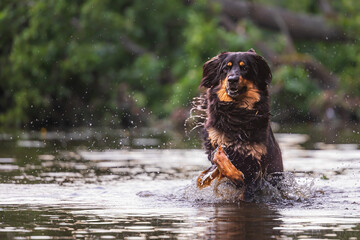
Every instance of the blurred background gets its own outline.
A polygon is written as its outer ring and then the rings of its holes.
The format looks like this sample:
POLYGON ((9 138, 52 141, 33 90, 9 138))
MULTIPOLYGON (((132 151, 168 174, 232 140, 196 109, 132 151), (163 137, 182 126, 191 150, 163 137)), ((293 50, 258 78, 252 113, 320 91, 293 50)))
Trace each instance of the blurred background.
POLYGON ((124 128, 149 127, 184 131, 184 121, 188 117, 192 98, 200 94, 198 86, 202 76, 202 64, 210 58, 223 51, 246 51, 252 47, 268 61, 273 72, 272 93, 272 119, 282 125, 311 124, 315 123, 319 126, 356 126, 360 117, 359 103, 360 99, 360 46, 358 42, 360 31, 360 2, 356 0, 261 0, 253 1, 219 0, 186 0, 158 1, 123 0, 119 1, 101 0, 63 1, 1 0, 0 8, 0 129, 47 129, 104 126, 114 128, 124 128))

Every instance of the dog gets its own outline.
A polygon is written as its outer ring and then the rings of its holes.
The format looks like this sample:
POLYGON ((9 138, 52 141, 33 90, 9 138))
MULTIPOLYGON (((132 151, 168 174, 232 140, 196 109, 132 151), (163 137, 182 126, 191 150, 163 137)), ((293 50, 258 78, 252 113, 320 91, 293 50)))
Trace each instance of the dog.
POLYGON ((207 89, 202 98, 200 109, 204 109, 205 119, 203 130, 203 144, 212 166, 201 173, 197 180, 197 186, 201 188, 209 186, 212 180, 217 178, 219 183, 221 179, 226 178, 243 190, 240 199, 245 201, 251 199, 260 179, 264 178, 267 174, 283 172, 283 165, 281 152, 270 125, 270 100, 268 87, 272 80, 272 74, 270 68, 264 58, 258 54, 252 48, 247 52, 223 52, 212 58, 203 65, 203 76, 199 87, 207 89))

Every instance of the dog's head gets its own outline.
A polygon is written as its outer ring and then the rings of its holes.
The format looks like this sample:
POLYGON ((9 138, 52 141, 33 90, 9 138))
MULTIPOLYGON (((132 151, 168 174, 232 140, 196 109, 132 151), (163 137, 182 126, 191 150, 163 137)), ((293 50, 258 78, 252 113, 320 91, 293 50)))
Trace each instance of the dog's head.
POLYGON ((261 56, 257 55, 253 49, 251 49, 247 52, 227 52, 221 53, 208 61, 203 66, 203 76, 200 87, 204 87, 214 89, 218 95, 219 99, 226 102, 235 101, 248 97, 257 99, 257 102, 260 97, 259 92, 265 90, 272 80, 272 75, 269 67, 265 60, 261 56))

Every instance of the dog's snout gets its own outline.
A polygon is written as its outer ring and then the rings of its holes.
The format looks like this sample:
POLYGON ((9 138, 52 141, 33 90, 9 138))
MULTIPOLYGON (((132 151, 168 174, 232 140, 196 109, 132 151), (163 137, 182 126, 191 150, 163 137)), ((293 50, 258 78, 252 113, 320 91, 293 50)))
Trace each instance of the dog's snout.
POLYGON ((238 82, 239 78, 239 76, 235 75, 230 75, 228 78, 229 83, 233 83, 238 82))

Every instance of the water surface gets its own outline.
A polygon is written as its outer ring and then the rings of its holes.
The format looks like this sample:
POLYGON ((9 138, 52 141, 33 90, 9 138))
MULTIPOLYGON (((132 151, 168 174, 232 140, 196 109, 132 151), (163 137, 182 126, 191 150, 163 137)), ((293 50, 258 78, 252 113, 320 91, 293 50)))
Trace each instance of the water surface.
POLYGON ((284 165, 287 172, 281 191, 268 187, 258 194, 254 202, 246 203, 238 201, 236 191, 231 185, 223 183, 215 193, 212 186, 199 191, 195 186, 195 179, 209 164, 203 150, 199 149, 176 149, 176 144, 171 145, 172 140, 163 135, 149 132, 143 135, 131 136, 125 130, 112 130, 106 133, 88 130, 69 133, 62 132, 9 134, 0 135, 0 239, 165 239, 169 238, 184 239, 360 239, 360 184, 359 180, 360 160, 360 151, 357 144, 327 144, 320 142, 312 142, 308 135, 300 134, 276 134, 283 153, 284 165))

